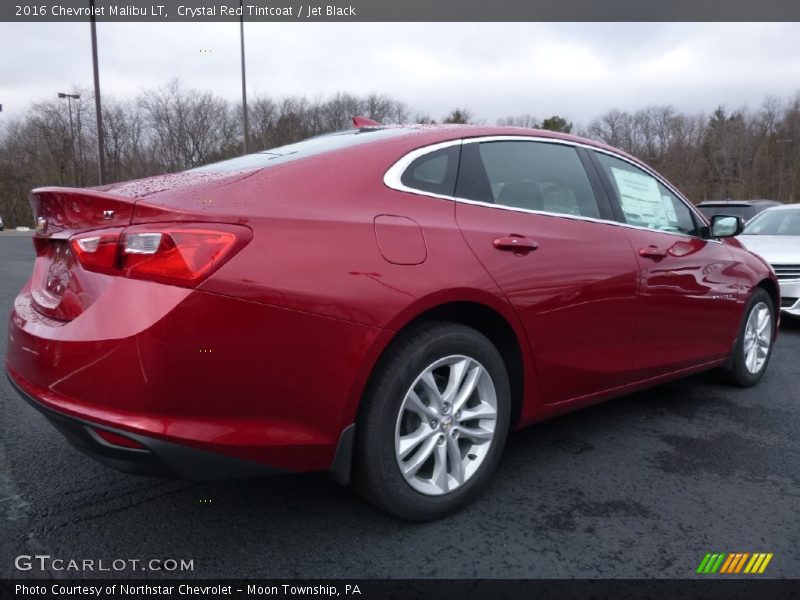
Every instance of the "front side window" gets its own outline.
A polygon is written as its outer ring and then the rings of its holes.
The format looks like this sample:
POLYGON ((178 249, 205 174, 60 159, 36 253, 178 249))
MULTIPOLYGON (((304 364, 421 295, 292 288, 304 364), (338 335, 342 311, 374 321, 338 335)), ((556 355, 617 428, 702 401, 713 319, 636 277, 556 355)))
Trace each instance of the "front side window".
POLYGON ((463 146, 456 197, 527 210, 600 218, 600 210, 590 182, 575 148, 556 143, 520 141, 492 141, 477 143, 468 143, 463 146))
POLYGON ((655 178, 643 170, 623 160, 596 151, 595 154, 604 169, 614 188, 624 216, 624 221, 628 224, 655 230, 690 235, 698 235, 698 228, 693 215, 688 206, 655 178))

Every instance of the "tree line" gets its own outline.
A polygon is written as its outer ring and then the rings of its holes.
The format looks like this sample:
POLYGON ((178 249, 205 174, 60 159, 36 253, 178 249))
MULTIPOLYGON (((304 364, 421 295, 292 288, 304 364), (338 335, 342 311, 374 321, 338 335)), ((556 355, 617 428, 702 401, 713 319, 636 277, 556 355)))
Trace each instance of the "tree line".
MULTIPOLYGON (((712 198, 770 198, 792 203, 800 200, 800 92, 785 102, 769 97, 756 109, 743 108, 729 112, 721 107, 710 114, 685 114, 670 106, 650 106, 634 112, 613 109, 580 127, 558 115, 541 120, 528 113, 497 120, 498 125, 530 127, 575 133, 613 145, 645 161, 663 174, 694 201, 712 198)), ((188 89, 176 79, 165 86, 145 91, 134 99, 103 99, 106 182, 120 181, 187 169, 242 154, 242 107, 207 91, 188 89)), ((0 213, 8 226, 31 225, 32 218, 26 197, 31 188, 46 185, 86 187, 98 184, 97 133, 93 98, 90 91, 78 89, 79 98, 69 104, 64 98, 35 103, 24 115, 0 121, 0 213)), ((359 96, 340 92, 326 99, 295 96, 279 99, 262 96, 248 102, 249 151, 275 147, 323 133, 350 128, 352 115, 361 115, 385 124, 437 122, 434 118, 382 93, 359 96)), ((442 123, 481 123, 468 108, 458 107, 439 119, 442 123)))

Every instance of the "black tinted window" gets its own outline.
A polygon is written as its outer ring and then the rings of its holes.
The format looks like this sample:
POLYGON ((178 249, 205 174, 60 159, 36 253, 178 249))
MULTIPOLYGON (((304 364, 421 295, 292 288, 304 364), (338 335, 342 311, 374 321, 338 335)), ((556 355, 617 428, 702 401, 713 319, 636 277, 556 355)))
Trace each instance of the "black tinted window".
POLYGON ((529 210, 568 214, 600 218, 600 211, 588 177, 575 149, 566 145, 538 142, 516 141, 500 141, 468 144, 463 145, 462 161, 456 195, 463 198, 529 210))
POLYGON ((410 164, 401 177, 402 184, 413 189, 433 193, 452 196, 454 192, 456 176, 458 169, 460 146, 456 145, 426 154, 416 159, 410 164))

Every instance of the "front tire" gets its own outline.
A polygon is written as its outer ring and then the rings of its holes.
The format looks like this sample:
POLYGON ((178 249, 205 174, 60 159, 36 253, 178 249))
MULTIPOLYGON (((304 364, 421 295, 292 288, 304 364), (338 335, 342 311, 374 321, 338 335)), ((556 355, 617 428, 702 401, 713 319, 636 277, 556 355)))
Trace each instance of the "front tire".
POLYGON ((488 338, 472 328, 450 322, 427 322, 402 334, 385 353, 374 373, 364 397, 356 428, 355 486, 367 500, 397 517, 417 521, 431 520, 458 510, 471 501, 488 482, 498 463, 509 428, 511 401, 509 378, 502 358, 488 338))
POLYGON ((757 288, 752 295, 746 307, 737 339, 729 363, 723 370, 724 376, 728 383, 742 387, 752 386, 759 382, 765 371, 770 358, 775 337, 775 308, 771 297, 763 288, 757 288))

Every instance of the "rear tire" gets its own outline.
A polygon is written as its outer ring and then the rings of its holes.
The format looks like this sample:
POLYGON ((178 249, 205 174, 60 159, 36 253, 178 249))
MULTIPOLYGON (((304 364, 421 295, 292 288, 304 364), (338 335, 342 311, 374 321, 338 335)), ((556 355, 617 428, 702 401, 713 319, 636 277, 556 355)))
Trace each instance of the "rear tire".
POLYGON ((729 363, 722 370, 723 377, 727 383, 743 387, 753 386, 760 381, 767 367, 774 343, 775 335, 775 309, 771 296, 762 288, 756 288, 747 304, 729 363))
POLYGON ((424 521, 438 518, 462 508, 486 486, 499 461, 509 428, 511 401, 509 378, 502 358, 488 338, 472 328, 450 322, 426 322, 402 334, 388 349, 374 372, 363 399, 356 427, 354 482, 356 488, 367 500, 393 515, 407 520, 424 521))

